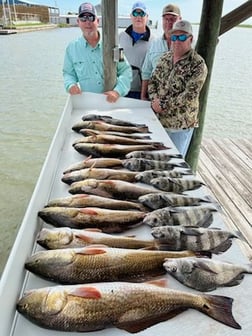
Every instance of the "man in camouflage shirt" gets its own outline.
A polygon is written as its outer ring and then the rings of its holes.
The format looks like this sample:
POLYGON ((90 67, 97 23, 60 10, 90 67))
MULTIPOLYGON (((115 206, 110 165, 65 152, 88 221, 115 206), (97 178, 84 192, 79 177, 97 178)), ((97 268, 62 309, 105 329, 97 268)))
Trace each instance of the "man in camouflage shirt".
POLYGON ((180 153, 185 157, 190 143, 194 128, 198 126, 199 95, 207 75, 207 68, 204 60, 191 46, 193 38, 192 33, 192 26, 188 21, 180 20, 175 23, 171 31, 172 49, 163 55, 151 77, 148 87, 148 91, 151 102, 152 109, 157 115, 161 123, 166 130, 168 134, 180 153))

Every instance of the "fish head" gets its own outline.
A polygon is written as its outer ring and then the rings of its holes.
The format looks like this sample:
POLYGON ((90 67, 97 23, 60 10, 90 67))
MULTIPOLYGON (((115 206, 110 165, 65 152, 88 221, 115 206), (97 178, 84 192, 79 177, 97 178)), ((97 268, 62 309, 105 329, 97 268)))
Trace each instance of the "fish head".
POLYGON ((190 257, 186 257, 182 258, 166 258, 164 264, 163 262, 163 266, 168 273, 174 276, 178 279, 182 279, 187 276, 192 274, 194 268, 193 261, 190 257))
POLYGON ((59 249, 60 250, 54 250, 40 251, 35 253, 28 258, 25 263, 25 268, 30 271, 34 273, 43 277, 50 278, 51 271, 56 272, 58 268, 62 270, 62 267, 72 264, 76 256, 74 250, 68 249, 63 250, 59 249))
POLYGON ((60 286, 56 287, 47 287, 34 290, 27 291, 23 296, 23 297, 18 300, 17 304, 17 308, 18 312, 26 317, 30 320, 35 321, 39 321, 39 324, 44 325, 48 325, 51 318, 55 319, 55 318, 63 309, 67 303, 67 296, 65 292, 61 290, 59 290, 60 286))
POLYGON ((148 225, 151 227, 165 226, 168 224, 171 217, 171 211, 169 207, 165 207, 165 208, 158 209, 151 212, 147 214, 143 221, 143 223, 148 225))
POLYGON ((141 153, 143 152, 140 151, 134 151, 127 153, 125 157, 128 159, 133 158, 137 158, 141 157, 141 153))
POLYGON ((61 228, 51 229, 43 228, 39 233, 37 237, 37 243, 42 246, 42 247, 51 249, 55 249, 59 248, 63 246, 66 247, 72 242, 74 237, 73 233, 71 229, 67 227, 63 227, 65 228, 61 228))
POLYGON ((123 167, 130 170, 134 170, 135 165, 134 164, 134 160, 133 162, 131 158, 128 159, 124 160, 123 161, 123 167))
POLYGON ((172 243, 178 239, 180 239, 180 228, 175 226, 162 226, 160 227, 156 227, 152 229, 151 233, 153 236, 155 238, 166 243, 172 243))

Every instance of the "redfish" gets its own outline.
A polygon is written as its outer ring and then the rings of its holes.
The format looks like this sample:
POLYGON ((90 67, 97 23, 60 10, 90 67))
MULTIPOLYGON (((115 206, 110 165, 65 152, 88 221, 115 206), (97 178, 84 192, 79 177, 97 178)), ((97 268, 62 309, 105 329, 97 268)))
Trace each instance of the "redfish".
POLYGON ((232 309, 233 299, 228 297, 214 295, 200 294, 193 294, 181 291, 165 288, 165 284, 159 280, 151 283, 144 283, 138 284, 134 283, 118 282, 68 286, 56 286, 30 290, 21 297, 17 304, 17 308, 18 312, 34 323, 44 328, 63 331, 74 332, 84 332, 100 330, 112 326, 125 330, 131 333, 136 333, 148 328, 156 324, 167 320, 189 308, 197 310, 226 325, 236 329, 241 329, 241 327, 235 320, 232 314, 232 309))

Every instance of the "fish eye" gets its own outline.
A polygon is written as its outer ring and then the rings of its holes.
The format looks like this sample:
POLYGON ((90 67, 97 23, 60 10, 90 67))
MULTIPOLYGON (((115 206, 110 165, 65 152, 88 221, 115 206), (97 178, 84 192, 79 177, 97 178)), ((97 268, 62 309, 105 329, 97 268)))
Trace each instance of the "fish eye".
POLYGON ((171 267, 171 270, 174 274, 177 270, 177 267, 175 265, 171 267))

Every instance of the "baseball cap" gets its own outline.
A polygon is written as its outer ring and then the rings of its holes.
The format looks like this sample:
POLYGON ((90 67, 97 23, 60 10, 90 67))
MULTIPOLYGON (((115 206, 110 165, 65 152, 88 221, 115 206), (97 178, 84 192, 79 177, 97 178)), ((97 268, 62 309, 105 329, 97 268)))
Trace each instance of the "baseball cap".
POLYGON ((176 16, 180 16, 181 15, 180 10, 178 6, 173 4, 169 4, 163 8, 162 16, 166 15, 167 14, 171 14, 176 16))
POLYGON ((141 10, 145 13, 147 13, 147 9, 144 3, 142 2, 137 2, 133 4, 132 8, 132 12, 137 9, 141 10))
POLYGON ((176 22, 175 22, 171 31, 170 32, 172 33, 176 31, 181 31, 185 32, 189 34, 192 34, 192 26, 190 22, 185 20, 180 20, 176 22))
POLYGON ((87 3, 82 3, 79 7, 79 13, 78 15, 79 17, 83 15, 81 14, 87 13, 91 14, 95 16, 97 16, 96 8, 90 3, 85 2, 87 3))

